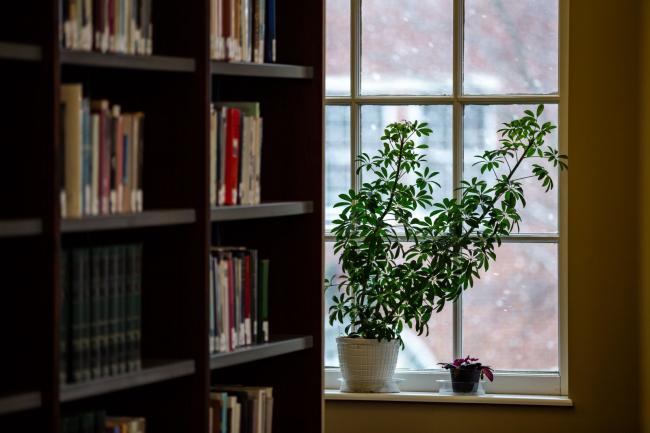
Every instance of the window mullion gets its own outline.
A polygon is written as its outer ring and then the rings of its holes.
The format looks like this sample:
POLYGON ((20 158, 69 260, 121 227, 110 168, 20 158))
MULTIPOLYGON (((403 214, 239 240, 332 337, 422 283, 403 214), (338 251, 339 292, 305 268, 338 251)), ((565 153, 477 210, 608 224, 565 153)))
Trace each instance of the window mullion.
POLYGON ((351 85, 350 94, 350 144, 351 158, 350 162, 351 172, 351 188, 357 192, 360 185, 360 180, 356 173, 356 160, 360 150, 360 108, 355 99, 359 96, 361 53, 361 0, 351 0, 350 35, 351 46, 350 53, 350 81, 351 85))
MULTIPOLYGON (((460 199, 460 192, 458 189, 462 180, 463 172, 463 137, 462 139, 463 126, 462 122, 463 116, 463 107, 460 98, 462 95, 462 67, 463 45, 463 4, 464 0, 454 0, 453 35, 453 174, 454 196, 456 199, 460 199)), ((454 304, 453 313, 453 352, 454 358, 459 358, 463 356, 462 326, 462 294, 454 304)))

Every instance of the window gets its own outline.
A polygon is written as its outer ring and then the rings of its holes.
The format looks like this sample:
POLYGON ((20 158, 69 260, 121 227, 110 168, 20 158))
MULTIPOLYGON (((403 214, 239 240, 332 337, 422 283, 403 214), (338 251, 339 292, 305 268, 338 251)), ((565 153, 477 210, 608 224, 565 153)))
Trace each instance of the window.
MULTIPOLYGON (((427 140, 429 165, 440 173, 438 180, 442 186, 435 198, 450 197, 462 179, 476 174, 473 156, 496 145, 500 124, 541 103, 546 104, 545 117, 560 126, 549 142, 565 151, 564 131, 560 73, 560 10, 566 6, 563 0, 326 0, 326 155, 325 276, 331 276, 338 271, 338 261, 333 252, 333 238, 329 231, 337 210, 333 206, 339 194, 357 186, 363 180, 354 174, 353 162, 359 152, 376 150, 384 124, 403 119, 427 121, 435 132, 427 140)), ((398 368, 404 390, 432 390, 432 379, 444 374, 435 364, 468 354, 479 357, 499 371, 491 392, 567 394, 566 379, 562 374, 566 359, 561 329, 565 280, 563 274, 565 253, 562 235, 561 186, 548 194, 532 181, 526 191, 528 204, 522 212, 521 232, 512 236, 497 250, 497 261, 458 302, 431 319, 429 336, 418 336, 409 329, 402 334, 407 348, 399 354, 398 368)), ((335 337, 342 334, 342 327, 328 325, 326 313, 325 334, 326 386, 338 387, 338 361, 335 337)))

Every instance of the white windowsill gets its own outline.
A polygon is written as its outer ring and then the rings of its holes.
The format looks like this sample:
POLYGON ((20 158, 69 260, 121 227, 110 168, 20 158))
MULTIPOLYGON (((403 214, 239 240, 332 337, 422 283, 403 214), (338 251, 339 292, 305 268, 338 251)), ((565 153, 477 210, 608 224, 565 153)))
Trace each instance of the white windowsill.
POLYGON ((324 391, 324 399, 331 401, 364 401, 397 402, 436 403, 458 403, 481 404, 516 405, 551 406, 573 406, 572 400, 566 396, 534 395, 512 394, 490 394, 465 396, 461 395, 444 395, 432 392, 411 392, 389 393, 343 393, 338 390, 328 389, 324 391))

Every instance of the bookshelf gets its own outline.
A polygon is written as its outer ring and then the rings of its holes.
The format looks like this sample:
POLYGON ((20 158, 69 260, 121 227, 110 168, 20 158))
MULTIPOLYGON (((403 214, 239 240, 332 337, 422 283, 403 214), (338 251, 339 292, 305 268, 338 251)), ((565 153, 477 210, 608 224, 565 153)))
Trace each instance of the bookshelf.
POLYGON ((276 337, 274 340, 267 343, 244 347, 228 353, 220 353, 211 356, 210 363, 210 368, 214 370, 227 367, 251 362, 309 349, 313 347, 313 336, 295 336, 293 337, 276 337))
POLYGON ((146 416, 149 430, 162 433, 178 431, 208 432, 208 398, 211 383, 273 386, 275 394, 274 431, 321 432, 322 420, 322 320, 323 14, 323 1, 284 0, 277 3, 277 63, 263 65, 212 61, 209 57, 209 0, 190 2, 179 8, 172 2, 153 1, 154 47, 152 56, 135 56, 66 50, 60 46, 58 23, 60 0, 27 0, 7 4, 0 28, 0 46, 3 146, 5 164, 0 172, 0 193, 6 205, 0 208, 0 269, 7 283, 3 285, 6 314, 0 316, 0 337, 12 353, 0 358, 0 432, 19 426, 21 430, 59 433, 61 416, 80 407, 146 416), (142 285, 142 370, 76 384, 59 383, 59 341, 62 249, 129 242, 143 244, 142 285), (57 161, 62 155, 59 85, 79 82, 97 98, 106 98, 129 110, 146 112, 144 171, 144 213, 62 219, 58 195, 63 172, 57 161), (271 262, 269 306, 271 342, 242 348, 231 353, 211 355, 208 346, 209 252, 212 245, 241 245, 255 249, 271 262), (262 205, 211 207, 209 203, 209 103, 221 101, 259 101, 264 122, 264 149, 262 153, 262 205))

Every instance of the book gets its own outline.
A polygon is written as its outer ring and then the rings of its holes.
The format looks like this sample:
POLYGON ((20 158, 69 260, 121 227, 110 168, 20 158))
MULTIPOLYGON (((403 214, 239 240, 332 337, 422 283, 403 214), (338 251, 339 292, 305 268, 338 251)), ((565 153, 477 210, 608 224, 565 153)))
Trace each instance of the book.
POLYGON ((63 251, 61 266, 62 292, 60 339, 61 337, 61 360, 60 379, 62 383, 77 383, 138 370, 141 368, 141 277, 142 244, 98 246, 90 248, 76 248, 63 251))
POLYGON ((256 102, 220 102, 213 105, 214 111, 210 134, 211 139, 210 164, 210 174, 211 178, 210 189, 211 206, 245 204, 252 205, 261 203, 261 168, 262 146, 262 118, 260 114, 260 104, 256 102))
POLYGON ((260 260, 257 250, 240 247, 213 247, 209 263, 209 301, 209 334, 210 342, 209 347, 211 353, 228 352, 247 345, 262 343, 268 340, 268 260, 260 260))
POLYGON ((80 84, 67 84, 62 86, 62 100, 61 113, 63 129, 62 147, 64 153, 60 199, 62 216, 69 218, 80 218, 86 216, 138 212, 143 210, 144 113, 140 112, 126 113, 117 104, 111 105, 108 100, 93 100, 83 97, 83 90, 80 84))
POLYGON ((61 0, 61 8, 60 17, 62 30, 60 36, 63 48, 86 51, 93 50, 104 53, 108 52, 135 55, 151 55, 153 50, 151 0, 61 0))
POLYGON ((82 93, 82 86, 79 84, 65 84, 61 86, 61 100, 64 105, 64 119, 63 123, 64 135, 64 141, 62 145, 64 149, 65 161, 64 160, 65 172, 65 216, 69 218, 81 217, 82 213, 81 191, 82 183, 82 102, 83 98, 82 93))
POLYGON ((277 58, 276 51, 277 46, 276 37, 276 10, 275 8, 276 4, 275 0, 266 0, 265 32, 264 45, 264 62, 269 63, 275 63, 277 58))
POLYGON ((214 400, 222 402, 227 399, 231 403, 233 396, 240 407, 239 413, 233 412, 229 420, 226 414, 221 413, 222 418, 218 419, 218 411, 213 410, 213 415, 215 423, 227 424, 225 431, 232 431, 239 424, 241 432, 250 433, 272 433, 273 405, 273 391, 272 387, 262 386, 216 385, 211 388, 210 398, 212 406, 214 400))

